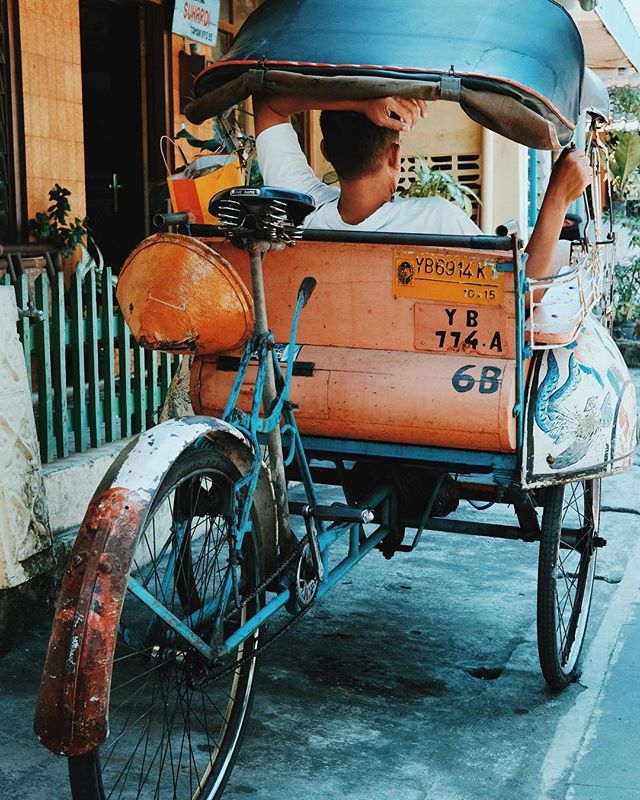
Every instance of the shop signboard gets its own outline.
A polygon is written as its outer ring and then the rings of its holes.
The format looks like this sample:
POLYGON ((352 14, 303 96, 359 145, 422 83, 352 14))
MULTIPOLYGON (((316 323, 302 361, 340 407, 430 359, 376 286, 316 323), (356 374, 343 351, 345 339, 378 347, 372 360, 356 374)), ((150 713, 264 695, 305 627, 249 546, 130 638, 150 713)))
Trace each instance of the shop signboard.
POLYGON ((220 10, 220 0, 176 0, 172 28, 173 33, 183 36, 193 41, 213 46, 216 44, 217 32, 220 10))

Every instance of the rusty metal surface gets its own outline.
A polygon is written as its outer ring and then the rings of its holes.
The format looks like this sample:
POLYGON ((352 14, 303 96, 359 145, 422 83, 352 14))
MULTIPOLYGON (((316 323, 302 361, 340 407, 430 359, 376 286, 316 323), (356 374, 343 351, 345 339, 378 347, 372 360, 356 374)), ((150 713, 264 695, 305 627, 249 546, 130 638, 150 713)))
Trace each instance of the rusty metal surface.
POLYGON ((149 502, 133 492, 118 488, 110 488, 95 495, 83 522, 64 577, 55 616, 37 704, 35 731, 44 745, 57 754, 75 755, 89 751, 104 741, 108 732, 107 716, 112 663, 119 619, 132 557, 141 520, 149 502))
MULTIPOLYGON (((112 662, 119 620, 131 564, 137 541, 153 499, 169 469, 176 459, 197 440, 206 436, 224 452, 244 475, 254 455, 247 442, 237 430, 224 421, 203 417, 169 420, 139 436, 115 461, 101 483, 86 513, 64 576, 55 616, 37 704, 35 730, 43 744, 57 754, 79 755, 99 746, 108 736, 108 710, 112 662)), ((256 498, 256 510, 261 520, 263 568, 273 568, 277 545, 277 532, 272 493, 266 471, 262 471, 256 498)))

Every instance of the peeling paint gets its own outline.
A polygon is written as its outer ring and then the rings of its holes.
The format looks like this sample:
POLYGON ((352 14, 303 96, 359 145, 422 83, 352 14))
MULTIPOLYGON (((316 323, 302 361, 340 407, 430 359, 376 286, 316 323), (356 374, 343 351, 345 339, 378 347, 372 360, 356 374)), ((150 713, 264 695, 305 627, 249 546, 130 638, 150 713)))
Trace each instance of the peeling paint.
MULTIPOLYGON (((202 436, 218 437, 217 442, 242 471, 251 458, 251 450, 242 435, 226 423, 202 416, 168 421, 141 435, 112 467, 88 508, 63 579, 37 704, 35 729, 42 743, 53 752, 66 755, 79 755, 99 746, 108 736, 107 715, 113 655, 116 643, 118 623, 135 546, 153 497, 170 466, 180 454, 202 436)), ((277 529, 267 521, 267 551, 275 557, 277 529)), ((265 494, 264 506, 259 512, 274 516, 272 494, 270 506, 265 494)))
POLYGON ((232 426, 222 421, 204 417, 189 417, 191 418, 169 420, 141 435, 113 481, 113 485, 148 496, 153 492, 166 472, 167 468, 184 449, 188 445, 200 437, 216 431, 224 431, 245 444, 245 438, 232 426))

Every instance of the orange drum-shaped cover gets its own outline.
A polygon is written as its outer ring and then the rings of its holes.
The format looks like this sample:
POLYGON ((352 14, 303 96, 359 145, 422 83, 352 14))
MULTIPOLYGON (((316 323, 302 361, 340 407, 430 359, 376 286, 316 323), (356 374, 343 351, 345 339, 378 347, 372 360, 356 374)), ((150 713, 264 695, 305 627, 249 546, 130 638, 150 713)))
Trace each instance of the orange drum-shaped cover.
POLYGON ((253 303, 249 291, 232 265, 202 241, 177 234, 160 233, 147 238, 128 257, 118 278, 117 299, 123 314, 137 342, 145 348, 182 353, 212 354, 225 352, 240 347, 251 335, 255 320, 253 303))

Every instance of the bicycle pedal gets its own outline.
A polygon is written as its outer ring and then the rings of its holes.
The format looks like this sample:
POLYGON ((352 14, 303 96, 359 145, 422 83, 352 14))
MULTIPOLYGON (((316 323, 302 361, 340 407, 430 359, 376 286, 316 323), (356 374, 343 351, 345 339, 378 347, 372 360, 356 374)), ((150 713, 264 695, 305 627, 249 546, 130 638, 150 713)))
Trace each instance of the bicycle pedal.
POLYGON ((324 567, 317 534, 317 529, 314 514, 314 510, 312 506, 308 505, 303 508, 302 513, 305 523, 310 551, 310 557, 319 582, 322 582, 324 575, 324 567))

